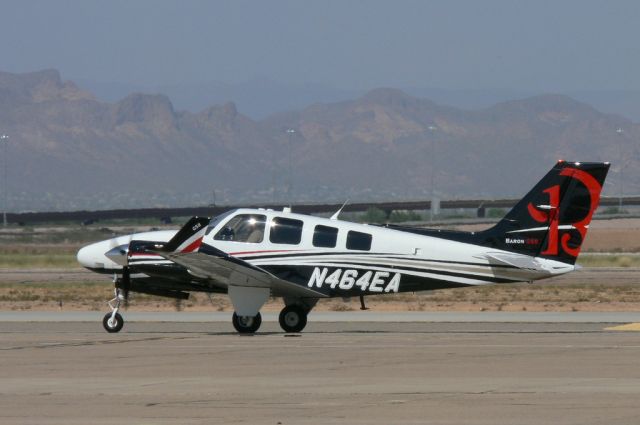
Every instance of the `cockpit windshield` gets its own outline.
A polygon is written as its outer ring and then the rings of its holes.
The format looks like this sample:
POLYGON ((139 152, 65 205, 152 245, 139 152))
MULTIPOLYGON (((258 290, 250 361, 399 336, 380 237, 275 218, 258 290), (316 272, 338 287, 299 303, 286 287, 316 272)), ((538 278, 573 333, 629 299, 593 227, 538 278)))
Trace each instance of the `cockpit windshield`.
POLYGON ((216 234, 214 238, 216 240, 230 241, 252 243, 259 243, 263 241, 265 229, 266 216, 257 214, 239 214, 230 219, 216 234))
POLYGON ((213 218, 210 222, 207 229, 205 234, 208 235, 213 231, 218 224, 235 212, 234 210, 230 210, 230 211, 225 212, 213 218))

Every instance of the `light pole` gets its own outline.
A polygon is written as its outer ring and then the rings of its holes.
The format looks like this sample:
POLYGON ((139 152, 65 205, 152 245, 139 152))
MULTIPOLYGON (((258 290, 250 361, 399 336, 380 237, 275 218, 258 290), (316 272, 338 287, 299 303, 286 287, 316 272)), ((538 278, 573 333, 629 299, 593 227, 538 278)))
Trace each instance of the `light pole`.
POLYGON ((5 228, 7 225, 7 207, 8 199, 7 192, 8 188, 7 179, 8 174, 7 169, 7 154, 8 150, 7 148, 8 144, 9 136, 3 133, 0 137, 0 143, 4 144, 3 161, 3 184, 4 188, 3 193, 3 224, 5 228))
POLYGON ((430 183, 431 187, 430 204, 430 222, 432 222, 434 217, 434 212, 435 180, 435 168, 436 164, 435 155, 435 136, 434 134, 437 128, 431 124, 428 128, 430 136, 431 142, 431 170, 430 183))
POLYGON ((292 147, 291 145, 292 137, 296 130, 290 128, 285 131, 288 135, 288 187, 287 191, 289 204, 291 207, 292 201, 292 147))
POLYGON ((623 173, 623 164, 622 147, 622 143, 624 131, 621 127, 616 130, 616 133, 620 136, 618 146, 619 152, 620 166, 619 164, 620 169, 619 176, 619 207, 618 214, 622 214, 623 202, 623 180, 624 182, 623 173))

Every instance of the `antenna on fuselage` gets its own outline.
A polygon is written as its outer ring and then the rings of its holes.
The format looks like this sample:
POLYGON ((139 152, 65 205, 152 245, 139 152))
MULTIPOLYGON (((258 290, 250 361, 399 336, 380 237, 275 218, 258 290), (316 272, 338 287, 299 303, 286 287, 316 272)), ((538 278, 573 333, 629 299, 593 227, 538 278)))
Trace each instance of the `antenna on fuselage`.
POLYGON ((332 220, 337 220, 339 215, 342 211, 349 201, 349 199, 347 199, 339 209, 339 210, 334 213, 330 218, 332 220))
POLYGON ((365 296, 361 295, 359 297, 360 303, 361 305, 360 310, 368 310, 368 309, 365 304, 364 297, 365 296))

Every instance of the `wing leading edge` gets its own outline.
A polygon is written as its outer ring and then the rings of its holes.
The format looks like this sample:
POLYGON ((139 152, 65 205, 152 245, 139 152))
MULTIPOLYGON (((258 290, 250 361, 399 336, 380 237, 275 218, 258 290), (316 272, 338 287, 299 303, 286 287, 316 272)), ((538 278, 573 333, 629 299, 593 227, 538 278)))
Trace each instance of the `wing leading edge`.
POLYGON ((281 279, 254 265, 225 253, 207 245, 203 245, 198 252, 183 253, 177 252, 165 252, 153 251, 154 254, 159 255, 184 267, 193 275, 199 278, 210 280, 216 284, 228 288, 229 286, 263 288, 269 288, 273 296, 287 296, 309 298, 324 298, 326 295, 306 287, 281 279))

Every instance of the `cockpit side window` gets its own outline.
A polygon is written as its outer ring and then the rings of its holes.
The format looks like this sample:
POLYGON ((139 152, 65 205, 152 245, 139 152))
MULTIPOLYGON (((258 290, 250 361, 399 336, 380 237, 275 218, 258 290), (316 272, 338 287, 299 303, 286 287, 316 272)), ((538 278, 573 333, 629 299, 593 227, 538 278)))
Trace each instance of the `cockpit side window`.
POLYGON ((275 217, 271 222, 270 231, 270 242, 281 244, 299 244, 301 241, 303 221, 299 220, 279 217, 275 217))
POLYGON ((251 243, 259 243, 263 241, 266 221, 266 216, 253 214, 239 214, 230 219, 218 232, 213 239, 218 240, 251 243))

